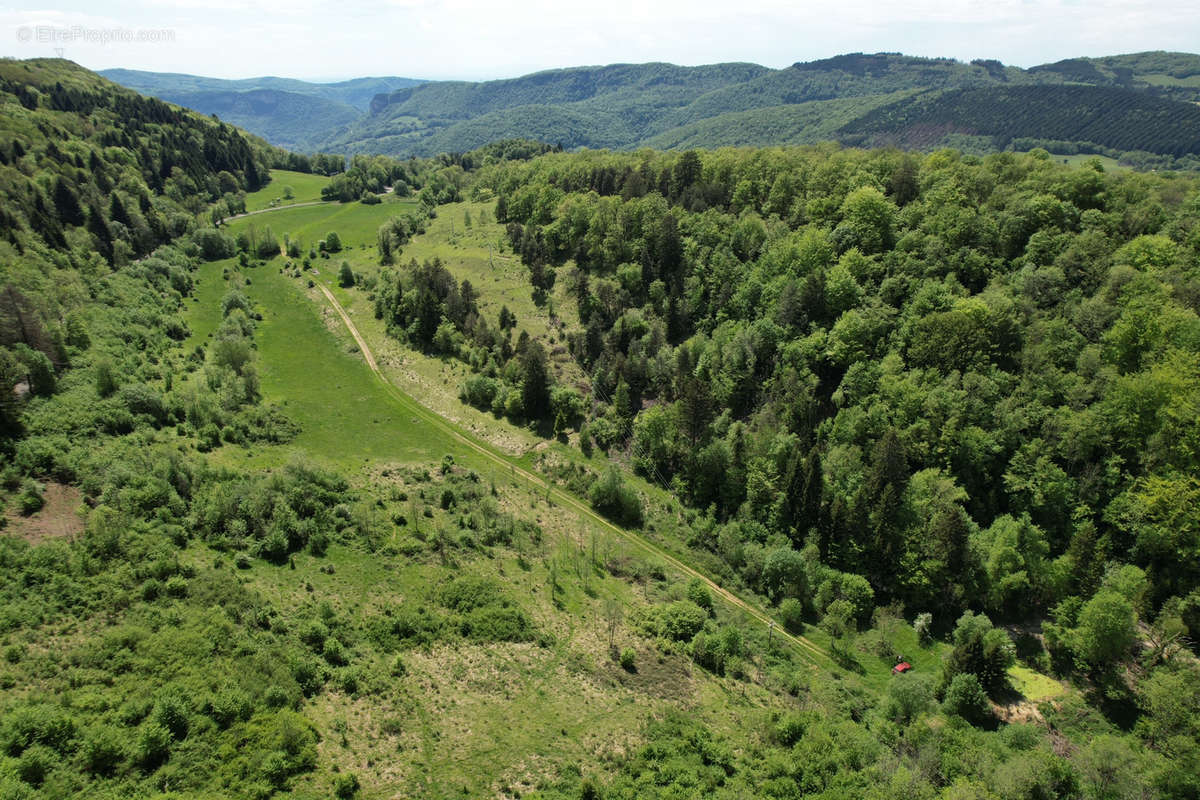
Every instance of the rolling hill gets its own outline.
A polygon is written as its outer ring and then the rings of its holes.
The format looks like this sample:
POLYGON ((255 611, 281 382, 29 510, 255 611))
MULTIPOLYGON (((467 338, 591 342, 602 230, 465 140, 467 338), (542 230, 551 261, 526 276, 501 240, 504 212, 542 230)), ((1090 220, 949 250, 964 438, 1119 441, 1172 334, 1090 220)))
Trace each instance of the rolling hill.
POLYGON ((1137 150, 1157 166, 1172 166, 1177 159, 1197 155, 1198 148, 1188 130, 1200 97, 1200 55, 1151 52, 1067 60, 1024 69, 989 60, 960 61, 889 53, 840 55, 776 70, 745 62, 688 67, 660 63, 624 64, 551 70, 511 79, 478 82, 367 78, 330 85, 275 78, 228 81, 180 75, 111 70, 104 74, 128 86, 234 122, 283 146, 312 151, 428 156, 441 152, 462 152, 505 137, 534 138, 569 148, 616 149, 795 144, 834 139, 847 143, 884 142, 927 148, 950 145, 983 151, 1014 144, 1044 145, 1068 152, 1099 152, 1115 156, 1137 150), (1063 102, 1070 103, 1072 121, 1061 112, 1063 102))

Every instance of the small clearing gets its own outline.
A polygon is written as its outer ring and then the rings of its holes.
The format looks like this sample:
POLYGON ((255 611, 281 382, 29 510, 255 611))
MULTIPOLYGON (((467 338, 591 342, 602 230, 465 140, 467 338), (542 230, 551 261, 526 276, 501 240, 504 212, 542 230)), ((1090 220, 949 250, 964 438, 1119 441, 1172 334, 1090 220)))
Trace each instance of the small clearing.
POLYGON ((82 503, 82 493, 75 487, 56 482, 48 482, 43 493, 44 505, 42 509, 29 516, 22 515, 17 508, 10 506, 5 514, 7 521, 5 531, 34 544, 57 538, 69 538, 84 531, 84 521, 80 511, 82 503))

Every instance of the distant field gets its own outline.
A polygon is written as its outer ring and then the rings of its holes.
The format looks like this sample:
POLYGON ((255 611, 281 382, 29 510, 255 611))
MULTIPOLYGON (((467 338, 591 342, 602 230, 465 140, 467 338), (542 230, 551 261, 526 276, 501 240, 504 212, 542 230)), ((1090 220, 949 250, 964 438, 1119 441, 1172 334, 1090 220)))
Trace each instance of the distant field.
POLYGON ((329 178, 325 176, 281 170, 272 170, 270 183, 261 189, 246 196, 246 211, 256 211, 275 206, 283 206, 297 203, 317 201, 321 200, 321 189, 329 182, 329 178), (285 187, 292 187, 294 197, 290 199, 284 199, 285 187))
POLYGON ((1192 88, 1200 88, 1200 75, 1191 75, 1185 78, 1179 78, 1171 75, 1161 74, 1143 74, 1138 77, 1151 85, 1160 86, 1174 86, 1192 88))
POLYGON ((1120 164, 1118 160, 1105 156, 1090 154, 1060 155, 1056 154, 1052 154, 1052 159, 1059 163, 1064 163, 1074 167, 1078 167, 1094 159, 1098 159, 1103 166, 1107 171, 1127 172, 1132 168, 1120 164))

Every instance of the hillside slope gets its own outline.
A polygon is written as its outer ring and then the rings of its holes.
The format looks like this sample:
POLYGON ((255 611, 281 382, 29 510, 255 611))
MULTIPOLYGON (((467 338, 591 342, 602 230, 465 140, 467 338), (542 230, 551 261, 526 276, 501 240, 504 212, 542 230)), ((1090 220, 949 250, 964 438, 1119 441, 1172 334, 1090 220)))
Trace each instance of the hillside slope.
POLYGON ((657 63, 568 68, 485 82, 364 79, 336 84, 313 84, 274 78, 233 81, 117 70, 107 73, 135 88, 230 119, 281 144, 306 150, 406 156, 468 151, 501 138, 532 138, 569 148, 695 147, 796 144, 835 139, 848 143, 889 141, 924 148, 952 145, 982 152, 1019 140, 1024 148, 1045 144, 1067 152, 1100 152, 1114 157, 1130 151, 1154 154, 1136 156, 1137 164, 1168 167, 1190 164, 1196 150, 1186 133, 1159 133, 1161 123, 1188 125, 1188 105, 1200 101, 1200 55, 1152 52, 1090 59, 1081 57, 1021 70, 989 59, 965 62, 888 53, 841 55, 775 70, 741 63, 686 67, 657 63), (1067 126, 1052 111, 1066 99, 1087 125, 1067 126), (1120 104, 1120 134, 1102 135, 1113 114, 1112 103, 1120 104), (1061 93, 1066 86, 1087 86, 1108 91, 1061 93), (1001 115, 988 106, 989 98, 1005 109, 1001 115), (995 89, 995 96, 961 91, 995 89), (288 94, 262 95, 265 89, 288 94))
POLYGON ((319 97, 271 89, 256 89, 247 91, 162 92, 156 95, 162 99, 206 114, 215 115, 223 120, 261 136, 281 147, 302 151, 313 149, 314 144, 320 141, 325 131, 346 127, 361 116, 359 111, 347 104, 319 97))

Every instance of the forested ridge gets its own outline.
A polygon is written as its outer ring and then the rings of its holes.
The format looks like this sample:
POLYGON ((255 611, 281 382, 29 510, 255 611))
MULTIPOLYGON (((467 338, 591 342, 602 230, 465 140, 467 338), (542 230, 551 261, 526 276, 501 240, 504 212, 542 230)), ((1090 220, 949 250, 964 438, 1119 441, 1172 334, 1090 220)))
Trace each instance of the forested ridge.
POLYGON ((811 148, 577 154, 518 139, 428 159, 291 155, 229 126, 123 90, 64 61, 0 62, 0 181, 5 213, 0 254, 0 798, 355 797, 723 798, 1196 797, 1200 757, 1198 619, 1200 184, 1186 174, 1107 174, 1098 162, 1068 169, 1047 156, 811 148), (530 452, 480 461, 414 404, 363 366, 360 348, 326 324, 320 284, 349 306, 390 370, 428 367, 530 452), (807 642, 803 652, 652 552, 687 562, 807 642), (606 528, 517 480, 517 469, 540 472, 625 530, 606 528), (493 311, 504 264, 526 276, 531 305, 493 311), (275 207, 291 187, 262 186, 286 168, 300 190, 337 203, 275 207), (249 207, 273 213, 233 220, 249 207))
POLYGON ((480 82, 368 79, 325 85, 263 78, 236 82, 167 74, 109 71, 111 77, 141 91, 229 118, 280 144, 302 148, 401 156, 472 150, 502 138, 532 138, 570 148, 713 147, 728 145, 774 146, 836 140, 859 145, 873 139, 929 149, 947 145, 980 151, 1047 146, 1057 153, 1096 152, 1128 159, 1140 167, 1195 166, 1179 157, 1197 154, 1185 120, 1200 95, 1193 81, 1200 72, 1200 59, 1192 54, 1155 52, 1087 59, 1070 59, 1025 70, 984 59, 964 62, 943 58, 918 58, 895 53, 851 53, 776 69, 739 63, 683 67, 658 62, 549 70, 515 78, 480 82), (1064 101, 1093 126, 1074 125, 1062 109, 1064 101), (256 102, 250 91, 273 89, 272 104, 256 102), (1114 124, 1109 106, 1118 101, 1128 113, 1114 124), (363 100, 369 85, 397 86, 363 100), (338 123, 349 111, 344 102, 368 113, 338 123))

